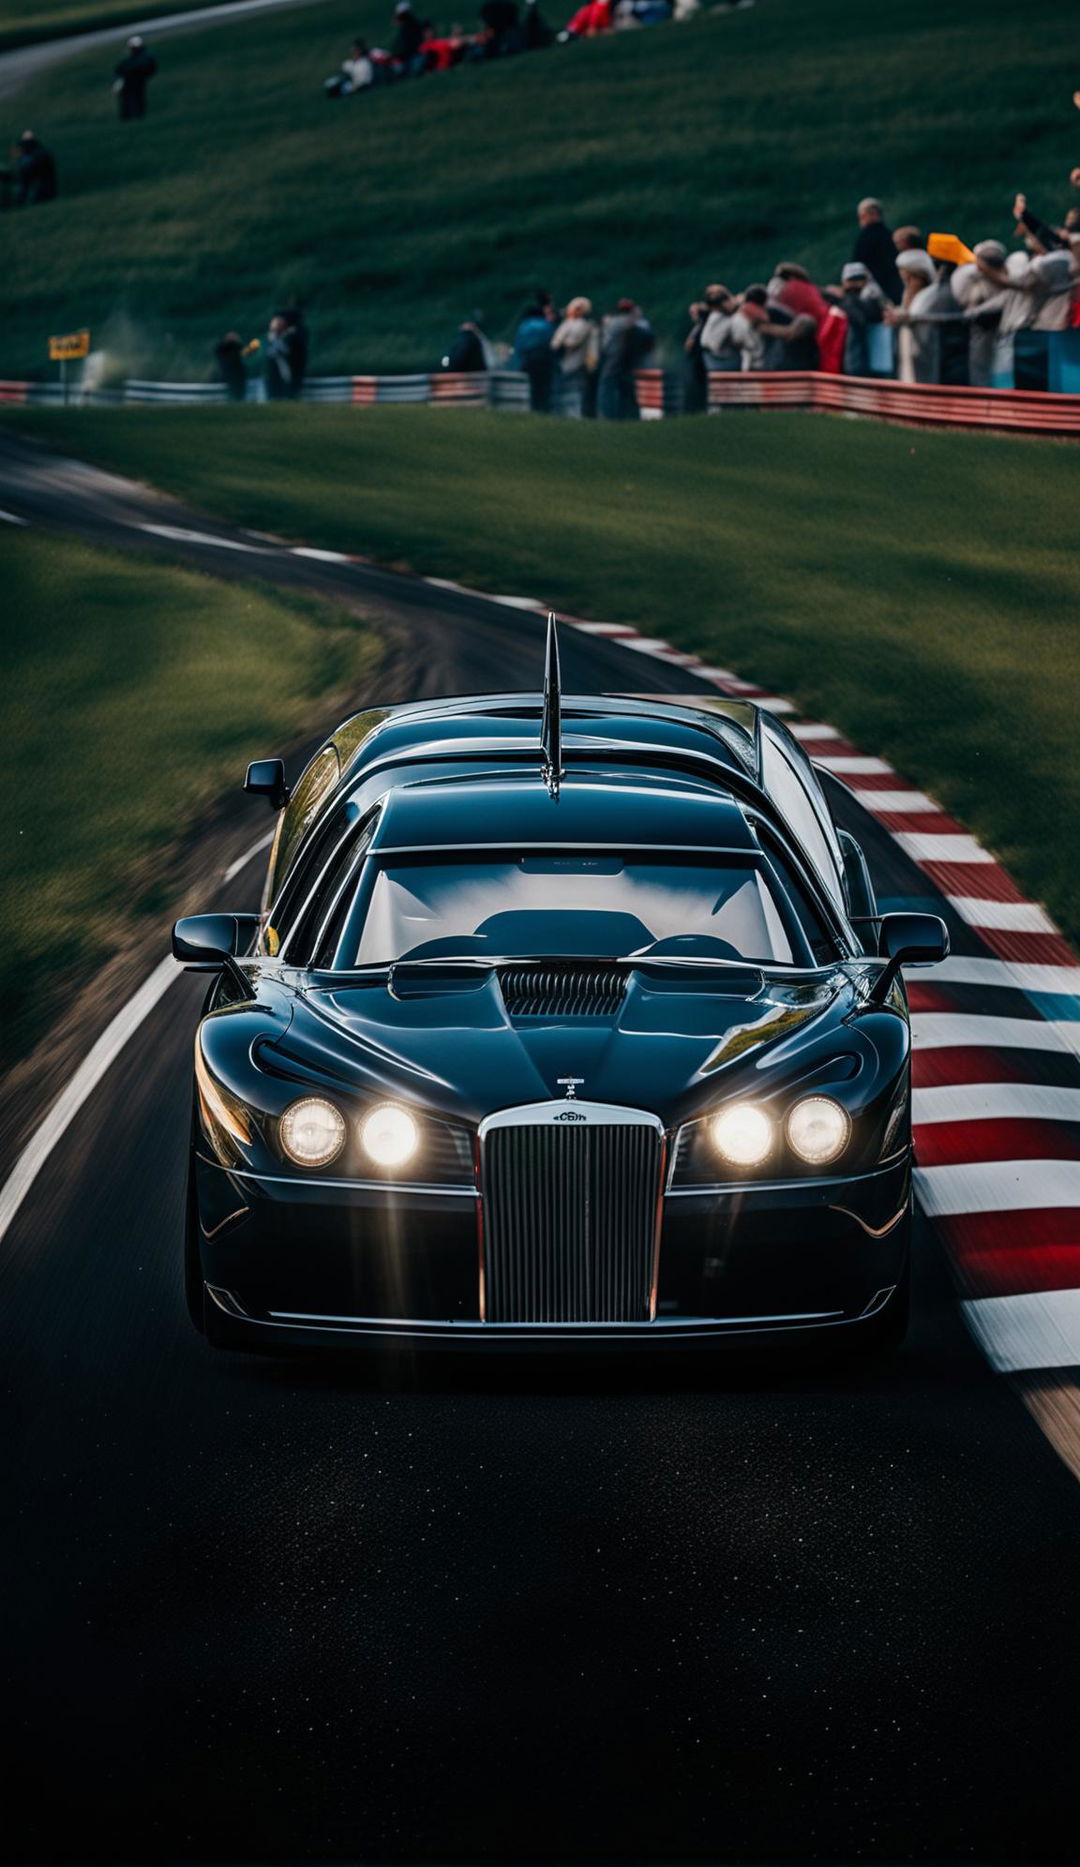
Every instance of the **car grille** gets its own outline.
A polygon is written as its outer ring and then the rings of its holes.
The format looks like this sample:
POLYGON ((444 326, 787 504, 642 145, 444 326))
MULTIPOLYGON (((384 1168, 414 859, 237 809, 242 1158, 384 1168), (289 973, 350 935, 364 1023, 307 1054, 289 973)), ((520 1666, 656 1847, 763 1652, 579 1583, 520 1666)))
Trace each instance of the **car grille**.
POLYGON ((491 1128, 483 1140, 482 1167, 485 1321, 499 1323, 647 1322, 651 1320, 663 1136, 650 1124, 562 1125, 550 1121, 491 1128))
POLYGON ((500 986, 507 1011, 511 1017, 552 1017, 614 1016, 618 1013, 626 990, 626 977, 618 968, 508 968, 500 971, 500 986))

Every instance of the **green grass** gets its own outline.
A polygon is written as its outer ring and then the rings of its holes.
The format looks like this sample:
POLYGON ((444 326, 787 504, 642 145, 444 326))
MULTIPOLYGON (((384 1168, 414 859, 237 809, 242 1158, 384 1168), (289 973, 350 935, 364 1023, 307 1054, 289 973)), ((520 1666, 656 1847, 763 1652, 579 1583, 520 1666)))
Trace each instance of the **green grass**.
POLYGON ((243 408, 239 409, 9 412, 12 423, 112 468, 162 485, 232 520, 489 588, 534 596, 576 614, 635 623, 797 698, 807 711, 837 725, 934 795, 986 840, 1036 899, 1045 900, 1071 938, 1080 941, 1080 735, 1080 637, 1076 625, 1077 452, 1070 445, 907 430, 808 415, 749 413, 623 429, 436 409, 243 408))
MULTIPOLYGON (((480 305, 493 336, 509 336, 526 292, 539 281, 561 297, 586 290, 601 307, 628 290, 640 298, 676 353, 688 300, 712 277, 740 285, 789 256, 830 277, 849 254, 856 197, 880 193, 893 219, 977 238, 1011 233, 1009 206, 1018 185, 1051 214, 1063 211, 1076 149, 1074 8, 1048 0, 760 0, 756 7, 448 74, 328 106, 320 88, 358 29, 386 42, 391 0, 331 0, 324 6, 163 41, 146 122, 119 124, 110 92, 112 53, 85 56, 46 76, 19 100, 18 123, 30 122, 59 155, 62 199, 9 224, 0 370, 44 373, 47 335, 86 324, 127 373, 209 374, 211 342, 229 325, 255 335, 274 305, 296 294, 309 305, 316 371, 435 366, 462 315, 480 305)), ((557 22, 572 0, 542 0, 557 22)))
POLYGON ((0 1020, 4 1066, 24 1052, 79 983, 129 937, 140 914, 159 914, 172 897, 170 855, 199 812, 236 781, 246 759, 314 727, 326 695, 361 683, 376 661, 371 640, 354 619, 299 600, 97 550, 69 540, 6 530, 0 546, 7 611, 0 647, 0 778, 6 800, 0 837, 6 899, 0 966, 0 1020))

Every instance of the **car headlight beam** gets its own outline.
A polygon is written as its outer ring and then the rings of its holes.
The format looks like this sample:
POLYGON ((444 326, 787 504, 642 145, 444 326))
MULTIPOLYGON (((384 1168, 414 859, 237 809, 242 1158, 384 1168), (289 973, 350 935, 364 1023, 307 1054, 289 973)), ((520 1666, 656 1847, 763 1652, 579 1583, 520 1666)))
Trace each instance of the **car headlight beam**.
POLYGON ((330 1164, 341 1153, 346 1137, 346 1124, 343 1115, 332 1103, 321 1097, 303 1097, 289 1106, 280 1118, 279 1131, 282 1149, 290 1160, 302 1167, 321 1167, 330 1164))
POLYGON ((722 1110, 711 1122, 711 1139, 717 1151, 729 1165, 740 1167, 755 1167, 763 1164, 773 1150, 775 1137, 773 1120, 765 1110, 752 1103, 738 1103, 722 1110))
POLYGON ((392 1104, 382 1104, 370 1110, 360 1123, 360 1140, 363 1150, 374 1164, 383 1168, 400 1167, 413 1156, 419 1145, 419 1129, 413 1117, 405 1108, 392 1104))
POLYGON ((796 1103, 787 1116, 786 1129, 788 1142, 793 1152, 807 1164, 821 1166, 831 1163, 843 1152, 851 1133, 851 1120, 846 1110, 830 1098, 822 1096, 810 1096, 796 1103))

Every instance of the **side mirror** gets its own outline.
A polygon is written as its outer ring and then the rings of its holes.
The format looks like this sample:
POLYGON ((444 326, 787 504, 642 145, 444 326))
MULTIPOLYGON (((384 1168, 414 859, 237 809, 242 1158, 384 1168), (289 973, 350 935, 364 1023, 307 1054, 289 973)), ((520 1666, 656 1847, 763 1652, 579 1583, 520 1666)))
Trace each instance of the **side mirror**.
POLYGON ((261 922, 257 914, 211 913, 180 918, 173 926, 171 944, 173 957, 192 971, 217 971, 251 947, 261 922))
POLYGON ((950 940, 946 924, 936 915, 900 912, 883 916, 881 920, 878 952, 886 963, 874 982, 870 996, 874 1002, 883 1003, 887 998, 901 966, 908 964, 936 964, 947 958, 950 950, 950 940))
POLYGON ((284 766, 281 759, 265 759, 252 762, 248 765, 244 783, 244 790, 249 793, 266 797, 273 810, 280 810, 289 801, 290 791, 285 779, 284 766))

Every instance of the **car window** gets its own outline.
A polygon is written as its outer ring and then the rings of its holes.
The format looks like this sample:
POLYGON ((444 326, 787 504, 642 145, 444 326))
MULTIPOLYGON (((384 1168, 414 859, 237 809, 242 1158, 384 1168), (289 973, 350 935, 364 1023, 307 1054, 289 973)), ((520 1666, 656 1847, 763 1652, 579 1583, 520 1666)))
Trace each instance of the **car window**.
POLYGON ((485 856, 484 860, 387 857, 366 867, 361 923, 351 964, 366 964, 445 955, 624 957, 643 954, 675 939, 683 956, 737 959, 785 965, 811 964, 809 946, 778 893, 766 866, 754 857, 721 860, 707 854, 666 860, 653 854, 562 854, 485 856))
POLYGON ((280 892, 301 843, 320 806, 337 780, 340 771, 339 754, 333 744, 322 748, 309 763, 296 785, 285 811, 275 854, 274 888, 280 892))
POLYGON ((838 957, 837 944, 804 882, 776 840, 759 826, 760 838, 779 883, 803 929, 815 961, 824 964, 838 957))
POLYGON ((378 815, 373 812, 363 820, 354 817, 327 852, 320 872, 312 877, 291 929, 283 937, 283 952, 290 964, 307 965, 327 947, 328 921, 338 920, 338 935, 352 897, 355 866, 370 842, 378 815), (343 896, 344 908, 339 918, 337 911, 343 896))
POLYGON ((832 898, 843 908, 844 894, 837 854, 809 794, 806 783, 780 742, 766 730, 762 742, 763 780, 765 789, 773 800, 796 841, 805 853, 832 898))

